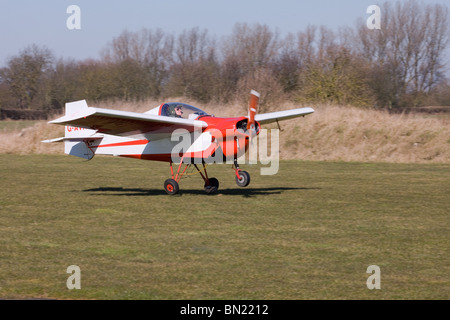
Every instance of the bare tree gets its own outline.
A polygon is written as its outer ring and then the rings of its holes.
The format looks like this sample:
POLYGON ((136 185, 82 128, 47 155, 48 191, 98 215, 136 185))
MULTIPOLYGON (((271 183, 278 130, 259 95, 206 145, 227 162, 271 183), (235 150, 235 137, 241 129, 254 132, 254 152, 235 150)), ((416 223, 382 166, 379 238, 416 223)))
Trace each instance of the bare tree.
POLYGON ((36 45, 32 45, 21 51, 17 56, 15 56, 9 59, 6 67, 0 70, 0 76, 2 80, 8 87, 11 94, 15 99, 17 107, 24 109, 38 108, 42 105, 48 104, 48 74, 51 69, 54 58, 50 50, 44 47, 39 47, 36 45))
POLYGON ((83 83, 81 83, 79 63, 73 60, 67 60, 59 59, 55 64, 54 70, 50 76, 51 98, 51 108, 55 110, 62 110, 66 102, 85 99, 82 94, 83 83))
POLYGON ((295 34, 288 34, 280 43, 280 51, 273 65, 273 71, 283 88, 284 92, 292 92, 298 89, 298 81, 300 72, 303 67, 303 62, 302 57, 299 53, 303 46, 297 45, 297 40, 295 34))
POLYGON ((222 47, 223 56, 221 60, 222 62, 222 77, 228 87, 232 92, 241 78, 262 68, 266 68, 272 66, 277 56, 279 47, 278 34, 271 31, 267 25, 256 24, 252 26, 238 23, 234 27, 231 36, 224 40, 222 47))
POLYGON ((428 94, 441 79, 444 64, 443 59, 444 53, 449 43, 449 24, 448 7, 439 4, 429 5, 420 4, 415 0, 411 0, 407 2, 398 2, 394 3, 386 2, 382 5, 382 30, 370 30, 360 21, 358 29, 358 43, 360 51, 367 61, 373 65, 374 71, 373 86, 378 89, 381 97, 388 95, 388 104, 392 106, 404 106, 406 102, 415 104, 419 102, 416 98, 423 94, 428 94))
POLYGON ((102 55, 104 61, 118 65, 120 70, 117 81, 125 86, 122 91, 124 99, 129 99, 133 98, 140 99, 148 96, 157 97, 162 93, 164 82, 167 81, 170 64, 173 63, 173 36, 167 35, 160 29, 155 30, 143 29, 138 32, 123 31, 119 36, 113 39, 103 51, 102 55))
POLYGON ((155 31, 145 30, 146 45, 143 63, 148 80, 148 88, 149 90, 148 95, 154 97, 159 97, 163 91, 164 86, 168 79, 170 67, 173 62, 174 40, 174 36, 165 34, 160 28, 155 31))
POLYGON ((178 96, 183 95, 204 102, 211 100, 214 96, 216 92, 216 85, 219 80, 219 68, 216 53, 215 42, 208 34, 207 30, 201 30, 197 27, 183 32, 176 38, 173 61, 170 69, 170 73, 166 88, 165 95, 173 95, 178 96))

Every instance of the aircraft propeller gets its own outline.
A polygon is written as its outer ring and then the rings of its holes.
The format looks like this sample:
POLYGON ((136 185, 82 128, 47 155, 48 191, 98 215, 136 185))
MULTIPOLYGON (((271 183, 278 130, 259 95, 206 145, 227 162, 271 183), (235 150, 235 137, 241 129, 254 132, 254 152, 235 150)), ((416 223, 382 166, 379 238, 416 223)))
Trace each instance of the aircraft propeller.
POLYGON ((248 129, 252 138, 256 136, 255 116, 257 112, 260 95, 257 91, 253 90, 251 90, 251 91, 248 114, 248 118, 247 131, 248 129))

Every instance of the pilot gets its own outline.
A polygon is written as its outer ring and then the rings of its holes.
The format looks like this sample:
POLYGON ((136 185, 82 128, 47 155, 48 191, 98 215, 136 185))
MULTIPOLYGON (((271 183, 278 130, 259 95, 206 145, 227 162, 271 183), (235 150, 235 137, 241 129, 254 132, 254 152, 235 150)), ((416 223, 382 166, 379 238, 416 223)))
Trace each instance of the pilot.
POLYGON ((180 118, 182 118, 183 114, 182 106, 181 105, 177 105, 176 107, 175 105, 175 117, 180 118))

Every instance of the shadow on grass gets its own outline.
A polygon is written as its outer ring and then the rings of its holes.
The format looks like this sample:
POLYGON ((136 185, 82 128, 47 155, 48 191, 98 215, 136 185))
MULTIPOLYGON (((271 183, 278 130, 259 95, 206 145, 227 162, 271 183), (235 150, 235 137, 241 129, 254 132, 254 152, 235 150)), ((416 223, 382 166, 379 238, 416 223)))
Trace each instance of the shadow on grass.
MULTIPOLYGON (((319 190, 322 188, 310 188, 302 187, 298 188, 290 187, 271 187, 267 188, 246 188, 224 189, 220 189, 214 194, 208 196, 227 195, 249 197, 260 195, 275 195, 280 194, 285 191, 296 190, 319 190)), ((162 189, 125 188, 120 187, 98 187, 100 188, 95 188, 83 190, 83 192, 87 192, 94 193, 98 195, 131 196, 148 196, 166 195, 168 194, 162 189)), ((176 196, 189 195, 207 195, 203 189, 181 189, 176 196)))

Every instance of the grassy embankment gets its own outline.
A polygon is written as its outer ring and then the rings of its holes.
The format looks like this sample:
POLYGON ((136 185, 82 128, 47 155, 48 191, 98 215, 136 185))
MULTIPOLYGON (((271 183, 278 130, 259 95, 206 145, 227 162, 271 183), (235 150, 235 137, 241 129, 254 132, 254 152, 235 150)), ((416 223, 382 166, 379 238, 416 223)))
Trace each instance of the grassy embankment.
MULTIPOLYGON (((280 122, 282 131, 280 135, 280 145, 281 159, 297 159, 317 161, 349 161, 372 162, 408 163, 448 163, 450 159, 450 118, 446 116, 436 117, 419 114, 390 114, 386 112, 352 107, 344 107, 319 105, 314 107, 316 112, 303 118, 280 122)), ((0 153, 37 154, 62 153, 62 146, 58 144, 51 145, 39 143, 41 140, 61 136, 64 130, 59 126, 48 125, 45 121, 41 121, 28 128, 18 128, 14 130, 10 124, 7 129, 1 129, 9 124, 0 123, 0 153)), ((203 105, 192 103, 217 116, 233 116, 246 115, 246 106, 228 105, 203 105)), ((160 102, 152 101, 137 103, 103 103, 94 106, 142 112, 146 111, 156 106, 160 102)), ((289 109, 297 106, 291 104, 283 103, 275 109, 280 110, 289 109)), ((274 129, 277 125, 270 125, 263 128, 274 129)))

